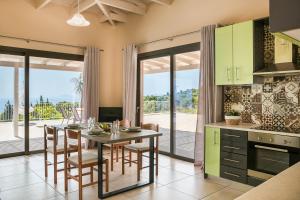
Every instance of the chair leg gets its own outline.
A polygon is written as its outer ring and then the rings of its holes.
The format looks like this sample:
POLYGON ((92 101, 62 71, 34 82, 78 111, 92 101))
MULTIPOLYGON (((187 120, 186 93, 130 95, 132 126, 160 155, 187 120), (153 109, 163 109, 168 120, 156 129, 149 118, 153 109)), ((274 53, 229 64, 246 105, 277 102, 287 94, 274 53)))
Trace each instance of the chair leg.
POLYGON ((125 163, 124 165, 125 155, 125 149, 123 145, 122 150, 122 175, 126 174, 125 173, 125 165, 124 167, 125 163))
POLYGON ((93 167, 90 167, 90 181, 92 184, 93 180, 93 167))
POLYGON ((68 191, 68 175, 67 162, 65 158, 64 163, 64 181, 65 191, 68 191))
POLYGON ((111 171, 113 171, 113 164, 114 160, 113 162, 114 157, 113 153, 114 154, 113 144, 111 144, 111 149, 110 147, 111 153, 110 151, 111 157, 111 171))
POLYGON ((47 179, 48 175, 48 163, 47 152, 45 149, 44 154, 44 158, 45 172, 45 176, 47 179))
POLYGON ((58 173, 57 167, 58 163, 57 165, 57 154, 54 154, 54 184, 57 184, 57 171, 58 173))
POLYGON ((119 158, 119 146, 116 146, 116 162, 118 162, 119 158))
POLYGON ((78 168, 78 177, 79 191, 79 200, 83 200, 82 199, 83 194, 82 196, 83 189, 82 184, 82 170, 80 166, 78 168))
POLYGON ((132 165, 131 160, 132 162, 132 153, 133 152, 129 151, 129 164, 130 168, 132 165))
POLYGON ((109 190, 109 162, 110 161, 106 160, 105 165, 106 165, 105 178, 106 179, 105 182, 106 188, 106 192, 110 191, 109 190))
POLYGON ((140 181, 140 175, 141 161, 141 152, 138 151, 137 154, 137 181, 140 181))
POLYGON ((156 153, 156 176, 158 176, 158 163, 159 161, 158 154, 159 156, 158 151, 157 149, 155 153, 156 153))

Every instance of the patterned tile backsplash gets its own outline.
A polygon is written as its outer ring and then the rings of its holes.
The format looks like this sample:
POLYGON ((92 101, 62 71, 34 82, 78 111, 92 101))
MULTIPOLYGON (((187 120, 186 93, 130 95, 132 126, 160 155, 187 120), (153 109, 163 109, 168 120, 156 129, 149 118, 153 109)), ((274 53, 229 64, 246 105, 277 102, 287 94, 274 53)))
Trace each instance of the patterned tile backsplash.
POLYGON ((230 111, 233 104, 238 104, 242 105, 241 117, 243 122, 260 124, 266 126, 300 128, 300 75, 295 76, 275 77, 269 78, 265 78, 264 84, 256 84, 249 86, 224 86, 224 113, 230 111))

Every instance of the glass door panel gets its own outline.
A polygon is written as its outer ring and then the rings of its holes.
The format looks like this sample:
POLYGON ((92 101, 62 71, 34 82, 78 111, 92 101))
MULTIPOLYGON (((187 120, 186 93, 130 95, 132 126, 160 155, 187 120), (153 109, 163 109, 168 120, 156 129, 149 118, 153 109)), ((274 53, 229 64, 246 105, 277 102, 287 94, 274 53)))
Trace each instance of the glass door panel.
POLYGON ((25 151, 24 122, 24 56, 20 56, 4 54, 0 54, 0 156, 3 155, 23 152, 25 151))
POLYGON ((193 52, 189 52, 175 55, 174 90, 174 101, 175 107, 174 112, 174 121, 175 123, 174 128, 175 132, 174 137, 175 145, 174 153, 179 156, 184 157, 191 159, 194 159, 195 132, 196 131, 197 113, 198 97, 199 89, 198 87, 199 83, 200 51, 193 52))
MULTIPOLYGON (((29 126, 30 151, 39 150, 43 149, 44 142, 43 141, 43 125, 55 125, 73 123, 81 123, 81 102, 82 80, 83 61, 77 61, 47 58, 37 57, 30 57, 30 77, 29 100, 30 104, 29 113, 29 117, 30 121, 29 126)), ((59 144, 63 144, 62 134, 61 132, 58 140, 59 144)))
POLYGON ((140 73, 141 80, 140 85, 141 83, 141 104, 140 102, 141 112, 140 121, 143 123, 154 123, 159 125, 160 131, 163 135, 160 139, 159 143, 159 147, 160 151, 170 153, 170 136, 171 132, 170 119, 171 119, 170 106, 170 56, 165 57, 160 57, 141 61, 140 66, 141 75, 140 73))

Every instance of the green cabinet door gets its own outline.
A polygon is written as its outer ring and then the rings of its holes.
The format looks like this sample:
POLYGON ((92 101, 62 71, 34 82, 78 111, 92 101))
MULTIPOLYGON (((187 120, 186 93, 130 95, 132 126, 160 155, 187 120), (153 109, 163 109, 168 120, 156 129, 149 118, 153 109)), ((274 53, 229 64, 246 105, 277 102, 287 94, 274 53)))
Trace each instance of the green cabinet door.
POLYGON ((254 26, 253 21, 249 21, 240 23, 233 25, 233 68, 234 84, 252 84, 253 82, 254 57, 254 26))
POLYGON ((233 51, 232 50, 233 46, 232 45, 232 25, 228 26, 222 27, 221 28, 217 28, 215 32, 215 81, 216 85, 231 85, 233 82, 233 70, 232 55, 233 51))
POLYGON ((210 174, 208 175, 220 176, 220 128, 205 127, 205 173, 210 174))

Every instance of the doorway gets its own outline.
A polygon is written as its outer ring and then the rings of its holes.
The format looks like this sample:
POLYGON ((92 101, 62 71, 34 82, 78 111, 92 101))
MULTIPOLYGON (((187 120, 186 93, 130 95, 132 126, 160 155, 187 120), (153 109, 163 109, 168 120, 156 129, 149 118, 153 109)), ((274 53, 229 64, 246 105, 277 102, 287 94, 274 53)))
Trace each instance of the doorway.
POLYGON ((196 129, 197 113, 198 97, 199 89, 200 47, 199 43, 186 45, 142 54, 138 54, 138 62, 137 113, 138 122, 159 124, 160 131, 163 135, 160 140, 159 145, 160 152, 177 158, 192 162, 194 159, 195 133, 196 129))

